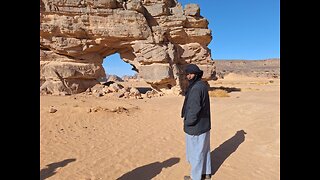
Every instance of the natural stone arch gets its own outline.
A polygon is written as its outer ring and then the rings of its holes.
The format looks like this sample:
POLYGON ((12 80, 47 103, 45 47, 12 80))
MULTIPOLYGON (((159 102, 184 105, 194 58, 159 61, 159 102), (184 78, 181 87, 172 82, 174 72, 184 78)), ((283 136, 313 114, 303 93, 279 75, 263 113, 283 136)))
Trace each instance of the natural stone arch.
POLYGON ((212 39, 211 32, 208 28, 208 21, 200 15, 200 7, 195 4, 189 4, 184 8, 175 0, 149 0, 145 1, 135 0, 128 1, 126 10, 115 0, 40 0, 40 89, 41 93, 64 94, 73 94, 82 92, 98 83, 97 78, 105 76, 105 72, 102 63, 104 58, 115 53, 119 53, 122 60, 134 66, 141 77, 154 88, 165 93, 173 93, 178 94, 182 93, 186 85, 186 81, 183 72, 184 66, 189 63, 196 63, 204 72, 204 80, 211 80, 215 75, 215 67, 211 57, 211 53, 207 46, 212 39))

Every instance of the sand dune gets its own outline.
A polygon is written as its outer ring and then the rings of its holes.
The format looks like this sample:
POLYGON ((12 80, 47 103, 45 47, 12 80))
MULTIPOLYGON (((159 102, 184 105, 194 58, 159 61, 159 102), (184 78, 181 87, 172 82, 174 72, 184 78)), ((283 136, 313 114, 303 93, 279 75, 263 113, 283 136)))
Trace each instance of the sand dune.
MULTIPOLYGON (((163 180, 178 180, 189 174, 190 168, 185 159, 185 145, 182 119, 180 117, 180 111, 183 100, 183 96, 168 95, 146 99, 124 99, 104 96, 99 97, 78 94, 69 96, 59 96, 41 95, 40 100, 40 179, 57 180, 148 180, 152 179, 163 180), (52 107, 56 112, 49 112, 52 107)), ((211 97, 212 117, 211 144, 211 151, 213 167, 213 179, 218 180, 275 180, 280 179, 280 79, 256 78, 236 75, 232 73, 217 81, 208 82, 212 87, 230 89, 229 97, 211 97)))

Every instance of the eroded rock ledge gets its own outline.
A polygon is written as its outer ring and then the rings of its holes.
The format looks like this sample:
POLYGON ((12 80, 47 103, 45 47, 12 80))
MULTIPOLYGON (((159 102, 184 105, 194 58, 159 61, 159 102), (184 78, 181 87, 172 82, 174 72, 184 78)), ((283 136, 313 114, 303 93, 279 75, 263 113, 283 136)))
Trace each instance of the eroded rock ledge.
POLYGON ((73 94, 83 92, 87 89, 99 83, 97 79, 105 76, 105 71, 102 65, 104 58, 118 52, 123 61, 130 63, 135 71, 148 83, 155 89, 167 93, 182 94, 187 83, 182 70, 187 63, 196 63, 204 72, 204 80, 210 80, 215 78, 215 65, 211 58, 211 53, 207 46, 212 39, 211 30, 208 29, 208 21, 200 15, 200 7, 196 4, 188 4, 184 7, 176 0, 128 0, 125 10, 122 4, 116 0, 40 0, 40 92, 48 94, 73 94))

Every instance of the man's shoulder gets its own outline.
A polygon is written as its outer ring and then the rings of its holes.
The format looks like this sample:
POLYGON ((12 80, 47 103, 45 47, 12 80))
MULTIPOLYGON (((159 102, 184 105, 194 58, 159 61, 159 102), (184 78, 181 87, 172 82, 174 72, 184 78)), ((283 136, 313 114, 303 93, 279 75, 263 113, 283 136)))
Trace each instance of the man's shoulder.
POLYGON ((203 89, 207 88, 207 87, 206 83, 200 80, 200 81, 195 82, 195 83, 192 89, 202 90, 203 89))
POLYGON ((205 82, 201 80, 197 81, 196 85, 199 86, 203 87, 207 87, 207 86, 206 82, 205 82))

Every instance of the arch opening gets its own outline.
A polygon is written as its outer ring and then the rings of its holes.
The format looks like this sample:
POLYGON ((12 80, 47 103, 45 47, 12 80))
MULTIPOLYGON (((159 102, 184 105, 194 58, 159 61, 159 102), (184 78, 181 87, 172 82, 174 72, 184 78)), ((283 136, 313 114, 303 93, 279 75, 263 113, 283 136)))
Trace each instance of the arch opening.
POLYGON ((124 86, 137 89, 141 94, 145 94, 149 91, 153 90, 152 86, 145 81, 139 74, 139 70, 134 65, 123 59, 122 58, 119 52, 115 52, 114 54, 108 55, 102 60, 102 66, 105 72, 105 77, 103 77, 98 80, 101 84, 109 86, 111 84, 116 83, 122 85, 120 86, 124 86))
POLYGON ((114 54, 107 56, 103 59, 102 67, 103 67, 105 71, 106 77, 102 77, 98 80, 101 82, 106 82, 110 76, 113 76, 121 79, 122 80, 137 78, 139 76, 138 75, 137 71, 134 70, 134 66, 129 63, 126 62, 121 58, 119 53, 114 53, 114 54))

